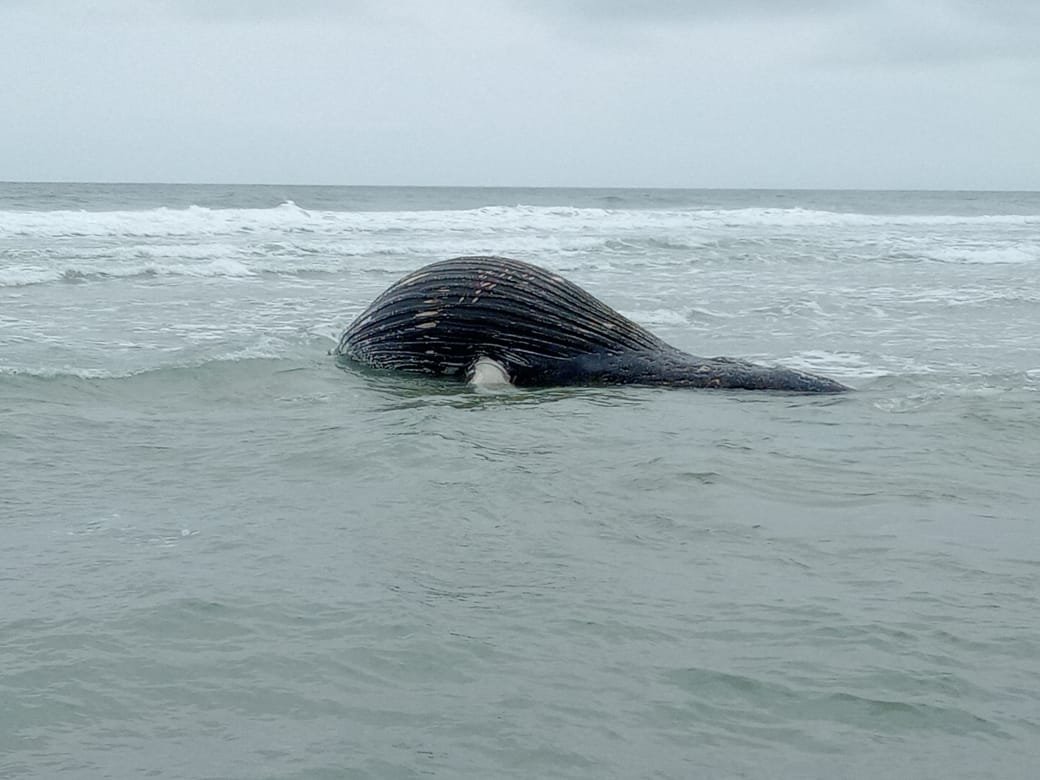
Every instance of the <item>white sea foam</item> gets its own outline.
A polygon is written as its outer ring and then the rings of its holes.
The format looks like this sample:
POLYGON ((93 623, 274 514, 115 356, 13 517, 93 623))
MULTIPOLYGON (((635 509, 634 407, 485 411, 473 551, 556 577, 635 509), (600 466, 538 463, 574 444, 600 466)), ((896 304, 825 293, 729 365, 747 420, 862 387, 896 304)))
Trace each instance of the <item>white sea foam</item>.
POLYGON ((140 372, 133 371, 121 372, 108 369, 82 367, 67 365, 56 366, 50 365, 28 366, 0 366, 0 376, 25 376, 48 379, 65 377, 83 379, 105 379, 126 377, 140 372))
POLYGON ((234 259, 226 257, 218 257, 201 266, 192 266, 185 268, 184 273, 188 275, 199 276, 210 276, 233 277, 252 276, 256 273, 245 264, 234 259))
POLYGON ((290 202, 268 209, 163 208, 115 211, 0 211, 0 288, 66 280, 98 280, 146 275, 249 277, 258 274, 333 273, 357 268, 356 258, 372 259, 389 272, 402 272, 422 262, 462 254, 508 254, 598 272, 616 267, 630 273, 634 257, 642 264, 670 264, 670 258, 691 263, 790 263, 929 260, 969 264, 1024 264, 1037 262, 1040 252, 1035 236, 1040 217, 1022 216, 969 217, 887 216, 776 208, 657 210, 500 206, 460 210, 359 212, 306 210, 290 202), (964 235, 971 234, 973 244, 963 245, 964 235))
MULTIPOLYGON (((12 236, 31 237, 106 237, 143 238, 208 236, 275 233, 330 235, 388 233, 417 230, 508 231, 568 230, 601 233, 605 225, 613 228, 657 226, 683 229, 697 226, 714 229, 722 227, 897 226, 1040 226, 1040 216, 1018 215, 968 216, 918 215, 874 215, 793 208, 692 209, 666 210, 567 208, 519 205, 457 210, 397 211, 355 211, 305 210, 288 201, 277 207, 264 209, 218 209, 196 206, 180 209, 163 207, 143 210, 96 211, 67 210, 51 211, 0 211, 0 238, 12 236)), ((664 234, 656 239, 664 247, 687 242, 684 234, 673 237, 664 234)))
POLYGON ((627 317, 646 326, 685 326, 689 324, 689 317, 682 312, 672 309, 656 309, 652 310, 631 310, 624 312, 627 317))
POLYGON ((59 365, 0 365, 0 376, 21 376, 48 379, 66 378, 95 380, 120 379, 170 370, 195 369, 213 365, 245 363, 252 361, 284 360, 295 355, 296 350, 280 345, 259 343, 211 355, 176 358, 146 365, 115 368, 87 366, 64 363, 59 365))
POLYGON ((1031 264, 1040 263, 1040 243, 1022 243, 1010 246, 989 246, 981 247, 945 246, 925 251, 921 256, 939 262, 961 264, 1031 264))
POLYGON ((805 350, 793 354, 779 361, 783 365, 815 373, 834 375, 846 380, 871 379, 888 375, 894 372, 916 374, 933 372, 930 367, 915 361, 908 361, 892 356, 868 356, 861 353, 820 350, 805 350))
POLYGON ((61 271, 38 266, 15 265, 6 267, 0 266, 0 287, 14 287, 32 285, 61 279, 62 275, 61 271))

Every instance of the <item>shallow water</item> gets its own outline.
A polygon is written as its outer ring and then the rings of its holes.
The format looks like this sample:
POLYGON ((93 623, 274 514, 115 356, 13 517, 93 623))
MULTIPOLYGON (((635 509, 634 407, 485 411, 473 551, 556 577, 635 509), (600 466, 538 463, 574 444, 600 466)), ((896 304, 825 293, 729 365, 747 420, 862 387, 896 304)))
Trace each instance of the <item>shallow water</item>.
POLYGON ((6 564, 0 575, 0 777, 877 777, 1034 777, 1040 745, 1040 550, 1035 527, 1040 490, 1040 194, 601 191, 0 185, 0 511, 6 564), (424 262, 470 251, 509 254, 554 268, 681 348, 815 369, 858 388, 844 397, 624 388, 491 392, 340 367, 325 354, 340 331, 383 287, 424 262))

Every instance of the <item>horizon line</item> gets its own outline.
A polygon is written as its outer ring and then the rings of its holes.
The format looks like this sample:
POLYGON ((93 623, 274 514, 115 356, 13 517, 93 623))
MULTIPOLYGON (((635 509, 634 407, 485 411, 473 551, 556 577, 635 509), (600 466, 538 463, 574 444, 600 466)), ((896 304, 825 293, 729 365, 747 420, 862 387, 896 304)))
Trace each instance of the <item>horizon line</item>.
POLYGON ((488 184, 352 184, 222 181, 113 181, 61 179, 47 180, 12 180, 0 179, 0 185, 93 185, 116 186, 191 186, 336 188, 377 189, 396 189, 551 190, 718 191, 802 192, 905 192, 994 193, 1040 193, 1040 189, 1017 189, 918 187, 819 187, 797 186, 792 187, 762 186, 616 185, 532 185, 488 184))

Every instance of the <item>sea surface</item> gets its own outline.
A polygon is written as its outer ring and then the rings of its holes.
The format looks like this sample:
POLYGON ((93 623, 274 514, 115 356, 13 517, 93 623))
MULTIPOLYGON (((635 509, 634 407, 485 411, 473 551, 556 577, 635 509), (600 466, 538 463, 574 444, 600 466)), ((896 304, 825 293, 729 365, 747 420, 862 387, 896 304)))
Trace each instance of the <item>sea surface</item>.
POLYGON ((3 184, 0 195, 0 778, 1034 778, 1040 775, 1040 193, 496 189, 58 184, 3 184), (342 330, 387 285, 426 262, 471 253, 505 254, 554 269, 672 343, 695 354, 736 356, 824 373, 856 388, 841 396, 627 387, 491 391, 340 366, 327 354, 342 330))

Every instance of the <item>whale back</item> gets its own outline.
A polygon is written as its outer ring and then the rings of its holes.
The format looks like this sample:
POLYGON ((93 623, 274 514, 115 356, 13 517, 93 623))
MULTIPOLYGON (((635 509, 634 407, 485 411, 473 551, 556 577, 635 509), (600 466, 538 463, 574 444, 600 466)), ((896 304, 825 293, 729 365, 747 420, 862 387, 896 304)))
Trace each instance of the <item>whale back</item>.
POLYGON ((499 257, 463 257, 432 263, 408 275, 383 292, 345 331, 334 353, 374 367, 438 375, 464 376, 481 356, 503 363, 513 380, 519 384, 550 379, 555 365, 561 369, 582 356, 675 351, 672 347, 563 277, 525 262, 499 257))

